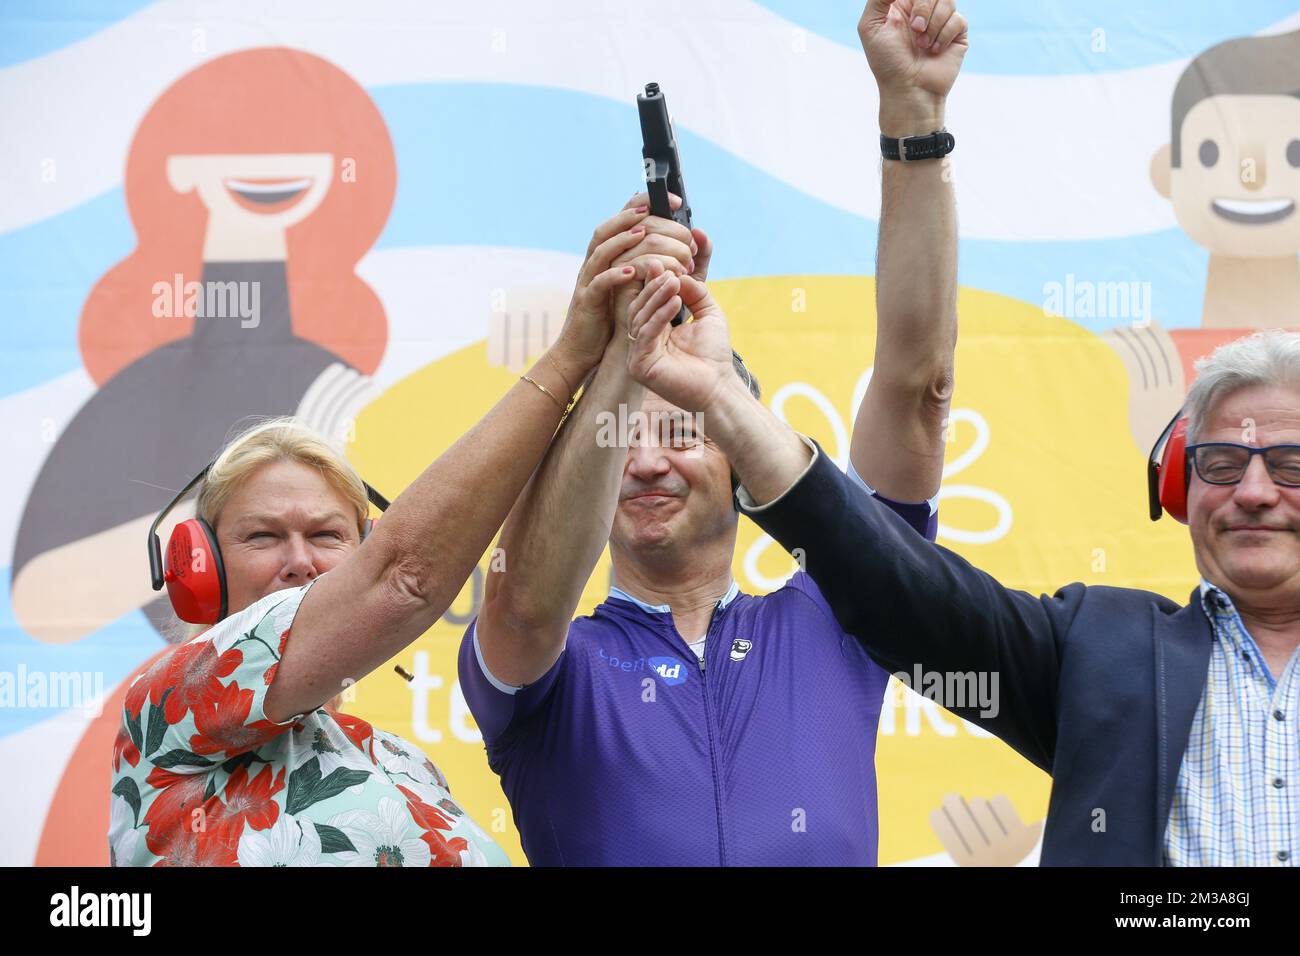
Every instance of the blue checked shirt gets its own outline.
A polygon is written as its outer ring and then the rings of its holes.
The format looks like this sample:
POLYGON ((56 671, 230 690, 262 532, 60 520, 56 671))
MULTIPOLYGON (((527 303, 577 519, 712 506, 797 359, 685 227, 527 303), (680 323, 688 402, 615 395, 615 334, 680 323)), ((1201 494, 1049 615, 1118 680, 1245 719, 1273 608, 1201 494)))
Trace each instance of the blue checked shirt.
POLYGON ((1213 629, 1213 642, 1206 684, 1192 724, 1188 745, 1182 762, 1165 837, 1165 864, 1173 866, 1294 866, 1300 846, 1300 649, 1294 653, 1276 680, 1226 593, 1202 580, 1200 597, 1213 629))

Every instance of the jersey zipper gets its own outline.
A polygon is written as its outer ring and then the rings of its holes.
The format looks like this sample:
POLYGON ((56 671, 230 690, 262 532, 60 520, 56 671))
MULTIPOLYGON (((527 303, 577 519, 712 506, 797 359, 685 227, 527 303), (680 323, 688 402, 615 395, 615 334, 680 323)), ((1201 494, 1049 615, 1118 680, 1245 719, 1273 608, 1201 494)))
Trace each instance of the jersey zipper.
MULTIPOLYGON (((709 754, 713 780, 720 866, 728 866, 721 783, 718 762, 718 748, 707 682, 705 661, 699 660, 709 754)), ((712 638, 719 617, 724 611, 719 600, 716 604, 705 635, 705 659, 711 645, 716 643, 712 638)), ((695 657, 694 653, 676 628, 672 615, 668 614, 665 621, 667 630, 677 638, 675 646, 684 647, 688 656, 695 657)))
MULTIPOLYGON (((720 866, 727 866, 727 854, 720 775, 718 765, 717 748, 705 664, 703 658, 700 662, 700 671, 710 757, 712 767, 719 846, 720 866)), ((706 659, 710 648, 715 642, 711 640, 720 611, 720 607, 715 606, 706 635, 704 654, 706 659)))

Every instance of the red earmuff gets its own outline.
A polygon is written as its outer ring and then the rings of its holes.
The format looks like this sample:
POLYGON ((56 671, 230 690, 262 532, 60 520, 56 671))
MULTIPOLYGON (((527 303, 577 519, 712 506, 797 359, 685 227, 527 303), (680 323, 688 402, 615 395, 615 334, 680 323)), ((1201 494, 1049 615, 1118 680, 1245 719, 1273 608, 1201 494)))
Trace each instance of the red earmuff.
POLYGON ((1150 516, 1153 521, 1160 519, 1163 510, 1179 522, 1186 524, 1188 520, 1188 508, 1187 501, 1190 473, 1187 468, 1186 437, 1188 422, 1181 408, 1158 439, 1148 458, 1148 491, 1150 516))
POLYGON ((173 609, 181 620, 195 624, 215 624, 227 615, 227 593, 224 567, 215 534, 203 518, 187 519, 176 526, 168 541, 163 577, 173 609))

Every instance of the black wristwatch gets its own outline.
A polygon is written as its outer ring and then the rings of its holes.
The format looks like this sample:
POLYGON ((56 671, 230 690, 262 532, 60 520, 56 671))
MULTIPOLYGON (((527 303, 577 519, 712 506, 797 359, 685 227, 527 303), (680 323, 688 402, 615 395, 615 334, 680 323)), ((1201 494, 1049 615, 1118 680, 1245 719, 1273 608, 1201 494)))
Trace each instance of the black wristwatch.
POLYGON ((880 140, 882 154, 885 159, 897 160, 905 162, 941 158, 951 152, 955 145, 955 138, 944 127, 935 132, 927 135, 914 135, 902 137, 889 137, 882 134, 880 140))

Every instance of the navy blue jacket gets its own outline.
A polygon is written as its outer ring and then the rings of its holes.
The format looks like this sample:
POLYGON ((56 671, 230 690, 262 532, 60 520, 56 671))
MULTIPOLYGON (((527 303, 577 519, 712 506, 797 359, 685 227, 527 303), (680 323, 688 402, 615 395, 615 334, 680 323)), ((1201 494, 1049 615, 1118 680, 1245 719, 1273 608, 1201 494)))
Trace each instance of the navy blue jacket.
POLYGON ((922 539, 907 523, 855 486, 822 452, 810 471, 773 505, 746 513, 787 550, 803 549, 809 571, 845 631, 855 636, 876 661, 889 671, 998 672, 1000 701, 997 716, 981 718, 977 706, 952 710, 993 733, 1054 778, 1040 859, 1043 865, 1162 865, 1165 831, 1184 750, 1207 677, 1212 631, 1196 592, 1183 608, 1153 592, 1072 583, 1048 597, 1010 590, 951 551, 922 539))

